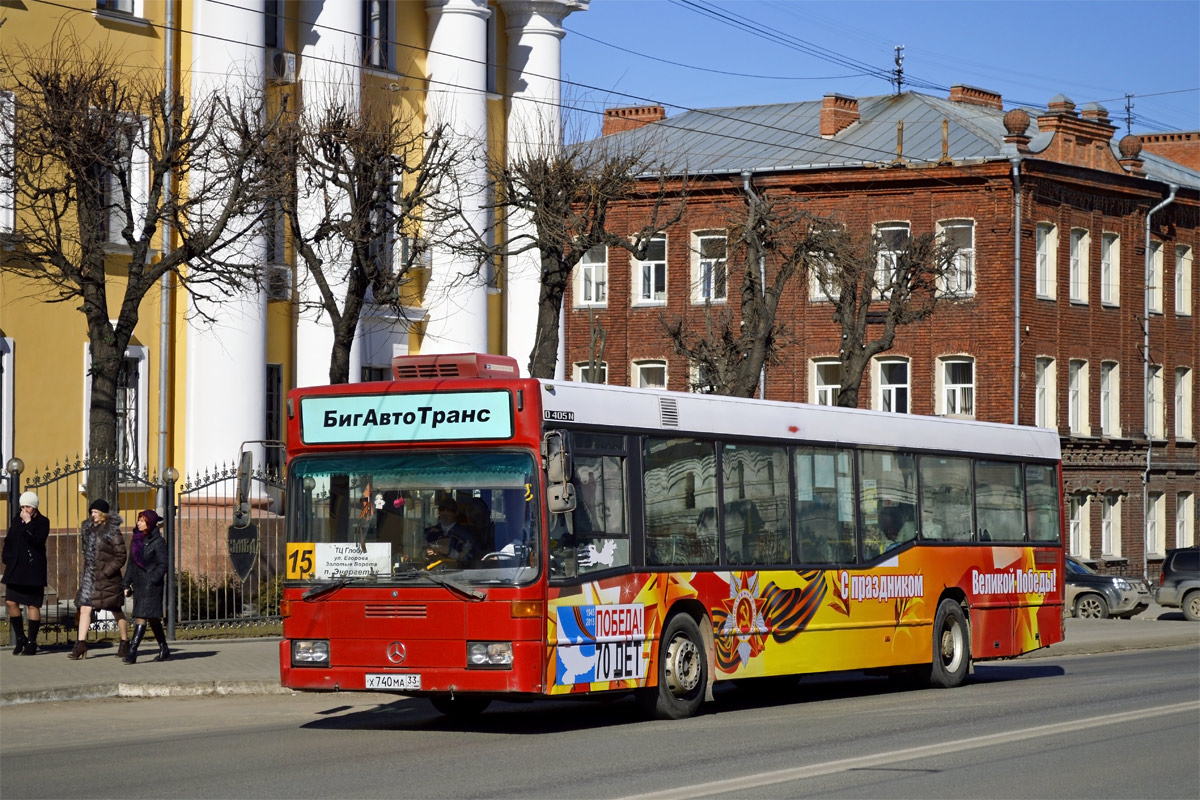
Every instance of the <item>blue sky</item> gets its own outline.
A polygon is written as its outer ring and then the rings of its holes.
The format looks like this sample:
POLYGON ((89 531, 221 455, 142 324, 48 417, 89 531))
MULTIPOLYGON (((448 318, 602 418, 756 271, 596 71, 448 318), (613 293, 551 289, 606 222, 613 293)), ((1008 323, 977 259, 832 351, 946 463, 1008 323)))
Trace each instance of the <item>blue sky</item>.
MULTIPOLYGON (((896 45, 904 45, 905 88, 945 97, 950 86, 961 83, 1001 92, 1006 107, 1044 105, 1061 92, 1077 103, 1101 102, 1124 134, 1126 93, 1133 93, 1133 132, 1200 129, 1200 0, 986 2, 982 0, 903 2, 768 0, 591 0, 590 10, 568 16, 563 49, 564 104, 597 112, 606 107, 661 103, 672 116, 686 109, 818 99, 831 91, 860 97, 890 93, 896 45)), ((581 115, 586 134, 599 133, 597 113, 581 115)))

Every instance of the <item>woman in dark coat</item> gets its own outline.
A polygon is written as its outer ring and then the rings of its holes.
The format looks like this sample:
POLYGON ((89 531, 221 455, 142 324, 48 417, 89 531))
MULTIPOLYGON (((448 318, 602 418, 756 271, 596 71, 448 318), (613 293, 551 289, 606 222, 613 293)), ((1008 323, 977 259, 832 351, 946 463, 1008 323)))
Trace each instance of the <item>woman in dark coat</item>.
POLYGON ((37 651, 37 638, 40 626, 40 608, 43 603, 47 577, 46 547, 50 525, 47 517, 40 513, 38 496, 32 492, 25 492, 19 497, 20 513, 13 519, 3 543, 2 558, 6 567, 0 581, 5 584, 5 596, 10 627, 15 635, 14 655, 34 655, 37 651), (28 635, 26 635, 21 608, 26 605, 29 621, 28 635))
POLYGON ((153 661, 166 661, 170 654, 161 619, 163 615, 165 579, 168 567, 166 543, 158 528, 161 519, 154 510, 148 509, 141 512, 138 516, 130 548, 130 558, 125 574, 126 593, 132 595, 135 626, 128 653, 124 658, 125 663, 134 664, 148 624, 159 646, 159 652, 153 661))
POLYGON ((87 650, 86 639, 93 609, 111 611, 117 621, 121 641, 117 655, 122 658, 128 653, 129 646, 127 621, 123 612, 124 596, 122 571, 128 556, 119 514, 110 514, 109 504, 102 499, 97 499, 88 507, 92 517, 82 525, 81 543, 83 550, 83 561, 80 573, 80 587, 76 598, 79 614, 78 640, 68 657, 74 660, 86 658, 87 650))

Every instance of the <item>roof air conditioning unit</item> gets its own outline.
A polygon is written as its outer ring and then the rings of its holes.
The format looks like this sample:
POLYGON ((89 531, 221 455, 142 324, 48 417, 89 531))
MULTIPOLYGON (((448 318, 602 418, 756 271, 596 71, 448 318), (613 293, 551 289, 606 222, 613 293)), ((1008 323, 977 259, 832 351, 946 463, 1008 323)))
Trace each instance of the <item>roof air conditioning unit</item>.
POLYGON ((291 299, 292 291, 292 273, 290 267, 285 265, 265 265, 264 286, 268 300, 275 301, 287 301, 291 299))
POLYGON ((290 52, 268 48, 267 55, 267 68, 268 78, 271 82, 285 84, 295 83, 296 77, 296 55, 290 52))

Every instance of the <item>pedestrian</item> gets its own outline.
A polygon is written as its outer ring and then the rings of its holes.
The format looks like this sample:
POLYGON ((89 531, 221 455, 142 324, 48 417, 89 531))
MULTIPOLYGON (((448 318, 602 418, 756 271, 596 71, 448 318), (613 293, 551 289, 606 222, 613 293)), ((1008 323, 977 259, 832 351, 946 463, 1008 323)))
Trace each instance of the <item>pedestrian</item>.
POLYGON ((83 558, 80 574, 80 585, 76 600, 79 611, 78 640, 68 657, 73 660, 87 658, 87 637, 93 610, 112 612, 117 622, 120 640, 117 656, 123 658, 128 654, 129 648, 127 621, 123 612, 124 595, 122 581, 122 572, 127 556, 124 536, 121 530, 121 516, 111 512, 109 504, 104 499, 97 499, 89 505, 90 518, 83 523, 81 535, 83 558))
POLYGON ((161 519, 155 510, 148 509, 141 512, 138 516, 130 547, 130 556, 124 579, 125 593, 133 597, 133 613, 135 625, 128 652, 124 657, 125 664, 136 664, 139 647, 149 626, 159 646, 159 652, 154 661, 166 661, 170 654, 162 624, 165 580, 168 566, 167 561, 166 542, 159 529, 161 519))
POLYGON ((37 651, 37 639, 41 622, 41 611, 47 579, 46 547, 50 527, 48 519, 39 509, 39 498, 35 493, 27 491, 19 496, 19 513, 14 517, 4 540, 2 554, 5 567, 1 581, 5 584, 5 594, 10 628, 15 635, 14 655, 35 655, 37 651), (25 606, 29 621, 28 634, 25 629, 21 606, 25 606))

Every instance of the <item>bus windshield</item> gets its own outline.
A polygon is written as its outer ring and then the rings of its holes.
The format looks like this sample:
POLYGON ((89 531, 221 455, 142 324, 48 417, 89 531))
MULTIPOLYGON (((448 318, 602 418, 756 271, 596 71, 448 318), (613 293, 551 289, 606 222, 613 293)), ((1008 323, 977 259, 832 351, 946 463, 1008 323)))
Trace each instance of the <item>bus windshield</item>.
POLYGON ((535 461, 530 453, 493 451, 417 452, 301 457, 289 464, 290 500, 288 534, 289 577, 314 581, 345 580, 412 581, 417 573, 454 571, 456 580, 476 584, 519 583, 536 579, 539 560, 539 496, 535 461))

